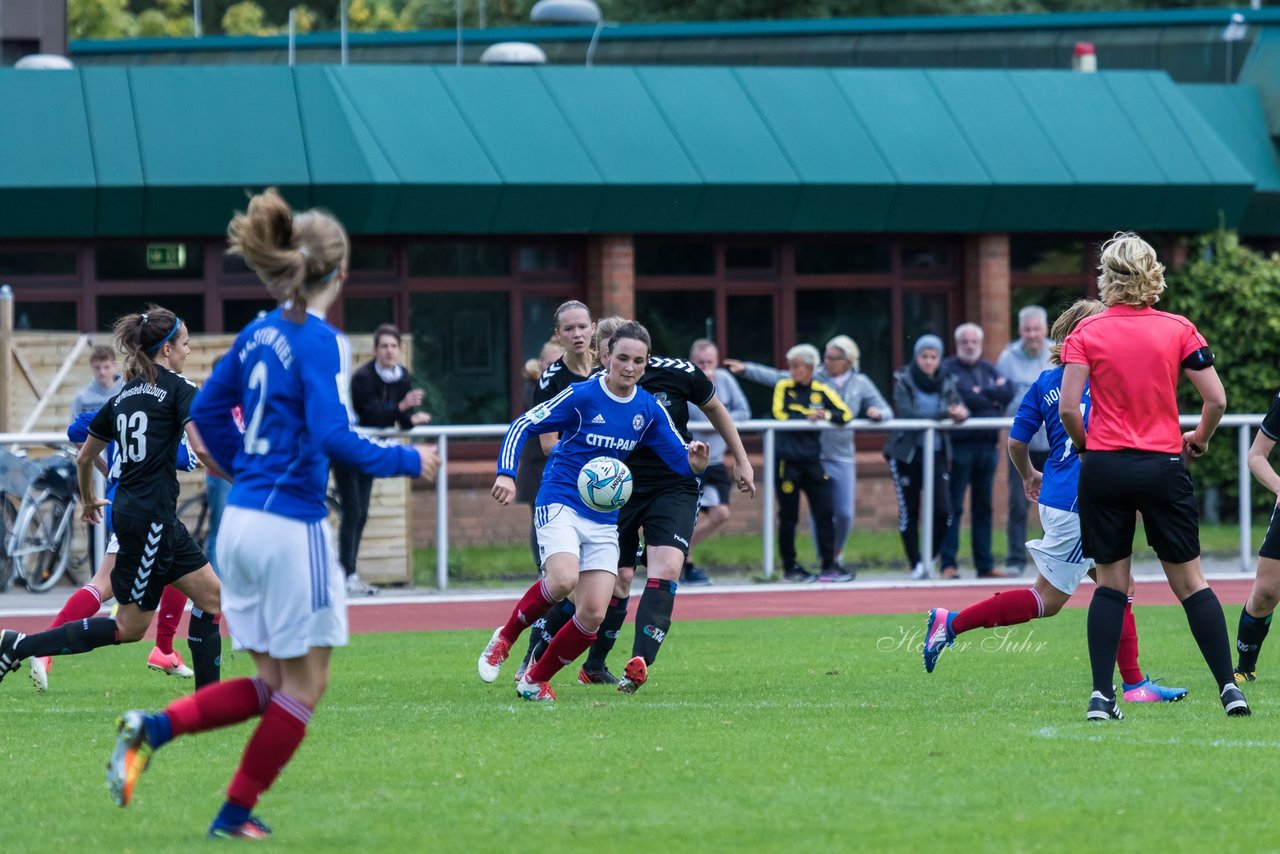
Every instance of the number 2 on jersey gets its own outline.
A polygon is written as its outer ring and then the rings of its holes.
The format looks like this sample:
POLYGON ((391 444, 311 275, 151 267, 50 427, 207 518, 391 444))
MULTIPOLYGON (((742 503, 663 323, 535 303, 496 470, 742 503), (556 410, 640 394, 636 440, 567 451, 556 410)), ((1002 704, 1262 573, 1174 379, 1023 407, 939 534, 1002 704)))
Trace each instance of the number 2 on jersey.
POLYGON ((119 444, 123 460, 129 462, 141 462, 145 459, 147 450, 147 439, 146 434, 148 423, 147 413, 141 411, 136 411, 130 415, 122 413, 117 416, 116 429, 119 439, 119 444))
POLYGON ((267 383, 268 371, 266 363, 259 361, 251 370, 248 382, 248 387, 250 391, 258 390, 259 392, 250 420, 243 438, 245 453, 251 455, 268 453, 270 449, 270 441, 266 438, 259 438, 258 434, 260 429, 267 395, 267 383))

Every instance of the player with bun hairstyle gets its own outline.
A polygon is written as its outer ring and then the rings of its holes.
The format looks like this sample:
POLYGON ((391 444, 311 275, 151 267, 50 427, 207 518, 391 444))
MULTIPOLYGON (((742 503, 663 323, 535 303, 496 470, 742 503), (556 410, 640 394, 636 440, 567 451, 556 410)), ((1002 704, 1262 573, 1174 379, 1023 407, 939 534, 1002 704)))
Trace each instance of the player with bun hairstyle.
POLYGON ((138 778, 155 751, 177 736, 207 731, 260 717, 208 835, 215 838, 262 838, 271 832, 251 811, 303 742, 311 715, 327 688, 332 648, 347 643, 345 585, 324 500, 331 458, 375 476, 433 477, 440 464, 435 447, 384 446, 354 433, 341 390, 348 387, 349 349, 345 337, 322 319, 346 280, 349 245, 344 228, 331 214, 317 209, 295 214, 275 190, 252 197, 246 213, 235 214, 228 228, 230 253, 242 255, 281 306, 246 326, 214 370, 191 411, 216 461, 235 476, 218 537, 224 611, 235 645, 251 654, 258 674, 205 688, 157 713, 126 712, 120 722, 116 748, 108 768, 108 782, 119 803, 127 806, 138 778), (232 409, 240 407, 246 423, 243 435, 233 420, 232 409))
POLYGON ((1226 395, 1215 369, 1213 353, 1189 319, 1153 308, 1165 288, 1164 269, 1151 246, 1134 233, 1122 232, 1102 245, 1098 290, 1107 310, 1082 320, 1062 345, 1060 359, 1065 365, 1058 408, 1060 419, 1081 459, 1079 482, 1079 509, 1083 555, 1096 561, 1097 583, 1088 614, 1087 629, 1093 684, 1085 718, 1096 722, 1121 718, 1112 683, 1125 614, 1137 513, 1141 513, 1148 540, 1162 564, 1171 588, 1183 605, 1191 632, 1212 675, 1224 710, 1229 716, 1250 715, 1250 708, 1234 677, 1226 623, 1220 602, 1206 582, 1201 568, 1197 502, 1184 459, 1202 457, 1226 408, 1226 395), (1201 417, 1196 429, 1182 433, 1175 390, 1184 373, 1203 398, 1201 417), (1081 407, 1086 382, 1089 386, 1090 412, 1087 435, 1081 407))
POLYGON ((649 360, 650 337, 642 325, 632 322, 622 324, 610 338, 603 376, 570 386, 548 402, 515 419, 503 439, 492 496, 503 505, 510 504, 515 494, 514 476, 520 452, 528 436, 560 431, 561 436, 550 455, 535 504, 539 545, 546 574, 523 594, 505 625, 497 627, 477 662, 481 680, 495 682, 513 644, 527 627, 575 590, 576 612, 554 635, 544 655, 523 674, 516 684, 517 693, 527 700, 548 701, 556 699, 549 682, 565 663, 572 662, 595 641, 615 586, 619 559, 618 511, 600 511, 584 503, 577 489, 578 474, 588 461, 603 454, 625 461, 637 448, 648 447, 680 477, 695 477, 706 467, 708 446, 698 441, 686 445, 668 414, 655 397, 637 386, 649 360))
MULTIPOLYGON (((216 473, 222 473, 201 442, 189 415, 196 387, 180 373, 190 351, 186 326, 172 311, 151 304, 142 312, 123 316, 114 325, 116 347, 128 355, 124 386, 93 418, 77 459, 84 522, 101 524, 105 507, 111 505, 118 550, 108 586, 121 605, 114 617, 85 617, 30 636, 13 631, 0 631, 0 679, 27 658, 83 653, 99 647, 142 640, 167 584, 172 584, 195 603, 191 624, 192 654, 197 680, 203 684, 217 681, 220 667, 220 584, 208 561, 176 514, 179 487, 176 472, 177 449, 185 434, 199 457, 216 473), (93 478, 96 459, 112 441, 119 446, 121 474, 113 502, 96 496, 93 478)), ((35 667, 32 678, 41 691, 40 669, 35 667)))

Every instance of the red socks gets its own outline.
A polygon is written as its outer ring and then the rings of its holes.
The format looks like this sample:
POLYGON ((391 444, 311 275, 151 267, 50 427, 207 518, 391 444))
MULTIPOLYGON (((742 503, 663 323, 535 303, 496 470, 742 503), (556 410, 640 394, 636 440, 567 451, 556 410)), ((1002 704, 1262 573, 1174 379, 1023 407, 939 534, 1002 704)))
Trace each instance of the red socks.
POLYGON ((1124 682, 1130 685, 1136 685, 1146 678, 1138 664, 1138 639, 1133 611, 1133 600, 1130 596, 1125 607, 1122 630, 1117 656, 1117 664, 1124 682))
POLYGON ((47 629, 53 629, 72 621, 93 617, 101 609, 101 594, 94 586, 88 584, 75 592, 67 601, 47 629))
POLYGON ((196 692, 172 703, 164 712, 169 720, 173 736, 196 733, 231 725, 265 713, 272 691, 260 678, 240 678, 230 681, 211 684, 196 692))
POLYGON ((526 628, 545 614, 557 602, 550 595, 545 579, 541 579, 529 587, 513 610, 509 619, 501 630, 501 636, 513 644, 526 628))
POLYGON ((272 696, 258 726, 246 746, 240 765, 229 786, 227 798, 230 803, 250 809, 255 806, 261 794, 269 788, 305 738, 307 726, 313 710, 283 692, 276 692, 272 696))
POLYGON ((525 678, 527 682, 548 682, 563 667, 570 664, 591 646, 597 638, 596 632, 588 632, 581 626, 576 616, 560 629, 537 662, 527 672, 525 678))
POLYGON ((156 621, 156 645, 163 654, 169 655, 174 652, 173 640, 188 600, 186 595, 170 584, 164 588, 157 612, 156 621))
POLYGON ((1043 606, 1039 596, 1033 588, 998 593, 962 610, 957 614, 952 624, 952 629, 957 635, 979 627, 990 628, 1020 624, 1040 617, 1043 613, 1043 606))

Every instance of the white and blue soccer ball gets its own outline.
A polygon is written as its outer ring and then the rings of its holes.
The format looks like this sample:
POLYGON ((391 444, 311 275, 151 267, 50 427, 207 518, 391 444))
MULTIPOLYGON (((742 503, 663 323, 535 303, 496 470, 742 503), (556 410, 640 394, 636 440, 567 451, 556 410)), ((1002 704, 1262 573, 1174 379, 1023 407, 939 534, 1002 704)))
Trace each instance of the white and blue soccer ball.
POLYGON ((591 460, 584 465, 578 477, 578 489, 580 496, 587 506, 601 512, 611 512, 620 508, 628 501, 632 493, 633 481, 629 468, 620 460, 607 456, 600 456, 591 460))

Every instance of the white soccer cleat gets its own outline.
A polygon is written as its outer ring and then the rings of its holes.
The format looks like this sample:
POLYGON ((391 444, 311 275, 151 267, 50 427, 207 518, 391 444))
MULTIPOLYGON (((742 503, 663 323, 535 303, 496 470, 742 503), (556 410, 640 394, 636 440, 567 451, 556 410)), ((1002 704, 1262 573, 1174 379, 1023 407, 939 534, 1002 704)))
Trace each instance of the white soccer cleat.
POLYGON ((552 702, 556 700, 556 696, 549 682, 530 682, 523 678, 516 685, 516 692, 523 700, 539 702, 552 702))
POLYGON ((37 656, 29 659, 30 665, 30 677, 37 691, 43 693, 47 691, 48 683, 49 659, 45 657, 37 656))
POLYGON ((511 645, 501 634, 501 627, 495 629, 491 638, 478 660, 478 672, 481 679, 487 683, 492 683, 497 679, 502 664, 508 657, 511 645))

